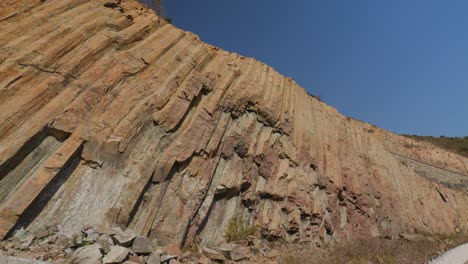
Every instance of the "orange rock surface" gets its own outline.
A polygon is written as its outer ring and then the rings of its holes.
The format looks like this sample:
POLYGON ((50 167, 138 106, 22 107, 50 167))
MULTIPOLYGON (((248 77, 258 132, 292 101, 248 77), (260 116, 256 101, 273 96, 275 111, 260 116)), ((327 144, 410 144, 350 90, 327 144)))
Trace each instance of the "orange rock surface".
POLYGON ((309 95, 290 78, 285 77, 263 63, 205 44, 195 35, 168 24, 146 7, 131 0, 119 1, 110 7, 100 0, 8 0, 0 3, 0 237, 5 237, 21 226, 33 228, 51 222, 77 230, 86 224, 118 226, 155 238, 167 245, 189 243, 200 240, 202 244, 223 242, 225 230, 231 218, 240 215, 252 225, 258 225, 263 238, 321 242, 373 236, 395 236, 401 233, 451 233, 468 230, 468 195, 464 175, 468 174, 468 159, 422 142, 417 142, 347 117, 309 95), (460 185, 449 184, 423 176, 410 164, 401 161, 395 154, 403 155, 459 174, 460 185))

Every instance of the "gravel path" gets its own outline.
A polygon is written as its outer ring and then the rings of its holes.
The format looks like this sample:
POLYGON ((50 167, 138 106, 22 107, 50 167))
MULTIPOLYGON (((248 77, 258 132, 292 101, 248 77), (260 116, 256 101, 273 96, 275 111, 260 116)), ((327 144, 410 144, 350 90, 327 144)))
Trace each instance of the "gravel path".
POLYGON ((461 245, 450 250, 441 256, 429 262, 428 264, 463 264, 468 263, 468 243, 461 245))
POLYGON ((3 264, 50 264, 49 262, 37 261, 39 260, 26 259, 18 258, 10 256, 4 256, 0 255, 0 263, 3 264))

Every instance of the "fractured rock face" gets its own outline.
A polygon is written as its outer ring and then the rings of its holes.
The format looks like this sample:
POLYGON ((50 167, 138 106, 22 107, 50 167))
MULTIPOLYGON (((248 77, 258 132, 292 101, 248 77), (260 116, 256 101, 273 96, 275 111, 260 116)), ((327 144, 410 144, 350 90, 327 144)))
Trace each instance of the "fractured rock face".
MULTIPOLYGON (((241 217, 247 226, 256 227, 263 238, 316 242, 372 236, 394 236, 400 233, 423 232, 451 232, 468 229, 468 197, 461 185, 440 183, 436 172, 429 177, 422 177, 411 164, 405 164, 396 155, 405 156, 432 166, 453 170, 463 176, 468 174, 468 160, 428 144, 418 143, 416 148, 405 148, 410 140, 345 116, 309 95, 293 81, 260 62, 221 50, 201 42, 197 36, 174 27, 155 15, 152 11, 132 0, 116 1, 116 7, 105 7, 106 1, 76 0, 22 0, 0 3, 0 237, 9 237, 16 228, 27 227, 33 230, 52 223, 77 231, 84 225, 119 226, 135 232, 112 231, 116 244, 131 244, 136 235, 148 235, 162 244, 179 246, 201 240, 202 245, 225 242, 225 231, 233 217, 241 217)), ((93 257, 99 258, 96 250, 92 249, 93 257)))

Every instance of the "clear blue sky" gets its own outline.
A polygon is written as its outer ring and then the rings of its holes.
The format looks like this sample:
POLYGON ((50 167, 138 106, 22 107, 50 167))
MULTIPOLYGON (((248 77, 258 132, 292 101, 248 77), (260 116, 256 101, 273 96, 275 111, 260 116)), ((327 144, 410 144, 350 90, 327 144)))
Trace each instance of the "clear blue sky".
POLYGON ((363 120, 398 133, 440 136, 468 136, 468 0, 293 0, 289 1, 267 0, 165 0, 166 15, 172 19, 174 25, 197 34, 207 43, 263 61, 285 75, 289 76, 310 92, 318 95, 326 102, 335 107, 343 114, 363 120))

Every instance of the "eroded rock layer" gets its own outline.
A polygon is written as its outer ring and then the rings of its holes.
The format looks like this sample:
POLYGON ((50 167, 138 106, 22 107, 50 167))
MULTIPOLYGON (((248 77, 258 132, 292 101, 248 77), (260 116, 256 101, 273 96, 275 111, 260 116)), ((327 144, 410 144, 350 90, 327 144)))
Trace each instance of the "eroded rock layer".
POLYGON ((23 226, 36 227, 51 223, 78 229, 85 224, 119 226, 156 238, 163 243, 216 243, 224 240, 224 231, 231 217, 240 215, 252 225, 258 225, 264 238, 292 241, 324 241, 374 236, 392 236, 402 233, 450 233, 468 229, 468 198, 464 175, 468 174, 468 160, 430 145, 416 142, 346 117, 309 95, 291 79, 283 76, 263 63, 207 45, 194 34, 175 28, 135 1, 120 1, 110 4, 100 0, 17 0, 0 2, 0 237, 8 236, 13 230, 23 226), (415 167, 399 159, 396 153, 460 174, 459 185, 447 184, 421 175, 415 167))

